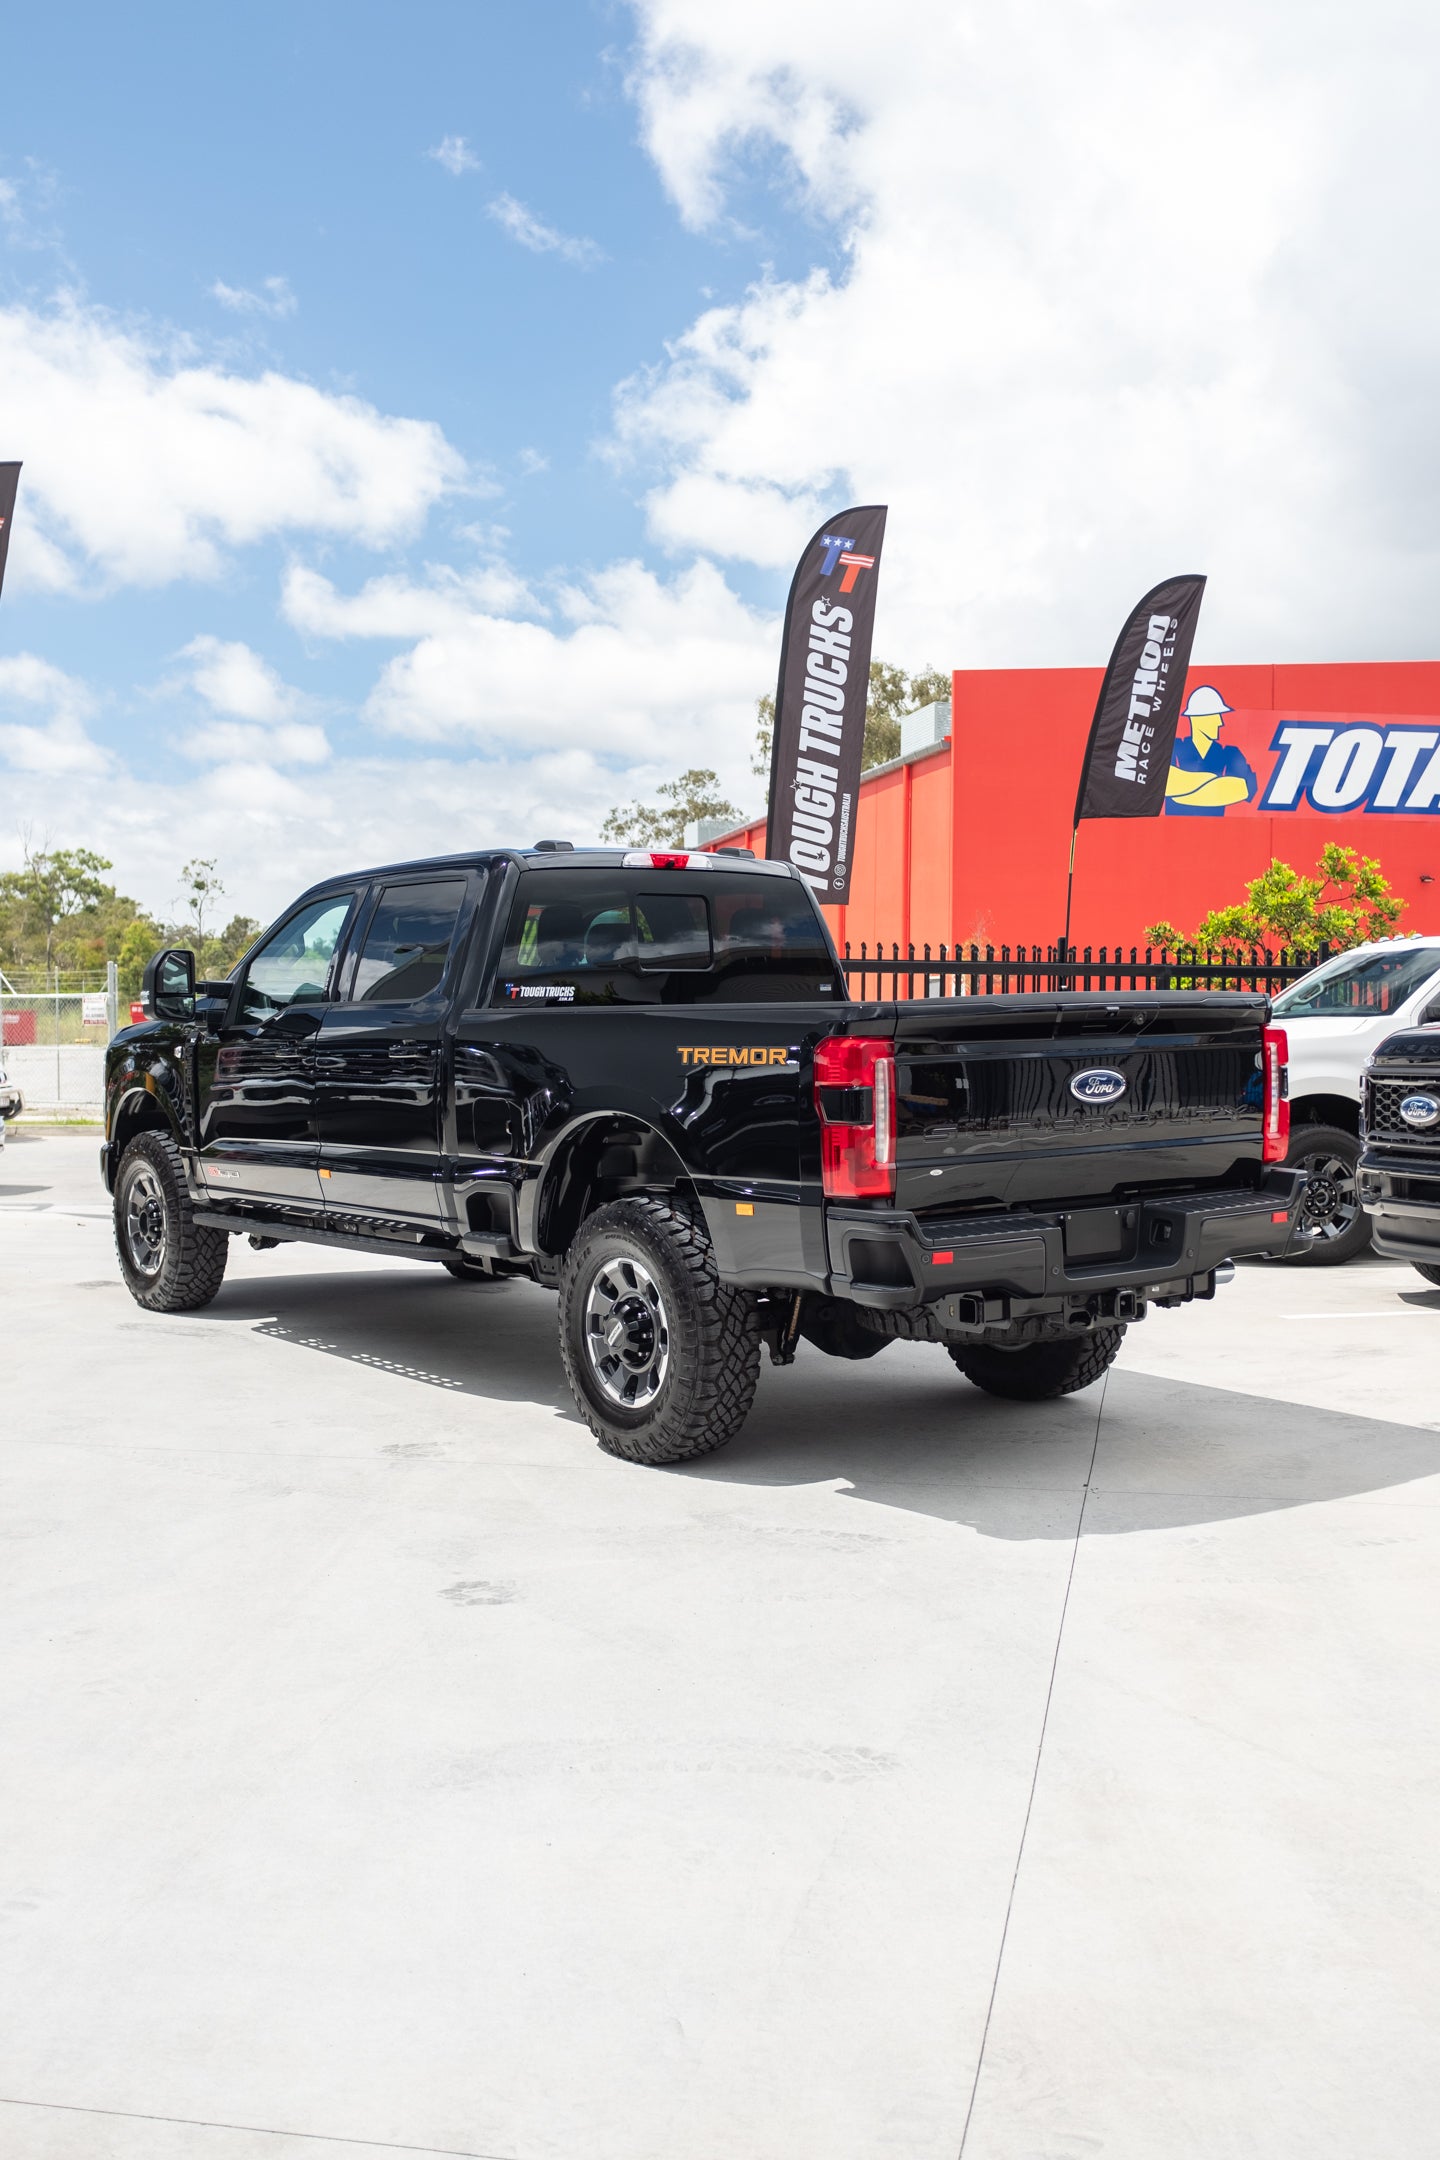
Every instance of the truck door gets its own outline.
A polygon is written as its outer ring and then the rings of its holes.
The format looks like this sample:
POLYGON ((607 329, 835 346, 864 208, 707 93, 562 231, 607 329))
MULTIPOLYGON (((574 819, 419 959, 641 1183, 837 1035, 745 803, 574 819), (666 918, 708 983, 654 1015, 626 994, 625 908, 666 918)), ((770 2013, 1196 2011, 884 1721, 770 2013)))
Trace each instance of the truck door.
POLYGON ((325 1012, 316 1056, 321 1171, 326 1210, 429 1223, 442 1216, 444 1159, 442 1120, 451 975, 482 880, 455 873, 392 879, 379 887, 343 970, 339 997, 325 1012))
POLYGON ((315 1109, 315 1047, 345 929, 354 909, 358 889, 350 887, 298 907, 272 931, 246 965, 228 1023, 201 1042, 201 1168, 206 1184, 222 1201, 227 1195, 318 1208, 321 1201, 315 1109))

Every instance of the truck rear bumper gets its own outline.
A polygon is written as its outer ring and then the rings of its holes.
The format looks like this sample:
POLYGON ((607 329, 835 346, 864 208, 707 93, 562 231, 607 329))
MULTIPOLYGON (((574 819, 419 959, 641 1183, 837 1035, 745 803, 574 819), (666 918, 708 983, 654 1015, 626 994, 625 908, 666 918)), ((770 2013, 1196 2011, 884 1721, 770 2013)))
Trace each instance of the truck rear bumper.
POLYGON ((1431 1265, 1440 1264, 1440 1160, 1430 1165, 1376 1154, 1367 1148, 1358 1170, 1359 1198, 1372 1219, 1374 1248, 1383 1255, 1431 1265))
POLYGON ((826 1215, 833 1295, 876 1309, 897 1311, 968 1293, 961 1301, 965 1324, 992 1324, 1013 1318, 1017 1305, 1076 1306, 1133 1317, 1137 1298, 1176 1299, 1207 1293, 1216 1268, 1234 1257, 1281 1256, 1308 1241, 1297 1211, 1304 1173, 1279 1165, 1268 1167, 1258 1188, 1140 1199, 1111 1208, 923 1220, 909 1212, 830 1208, 826 1215), (1107 1293, 1124 1292, 1118 1311, 1107 1293))

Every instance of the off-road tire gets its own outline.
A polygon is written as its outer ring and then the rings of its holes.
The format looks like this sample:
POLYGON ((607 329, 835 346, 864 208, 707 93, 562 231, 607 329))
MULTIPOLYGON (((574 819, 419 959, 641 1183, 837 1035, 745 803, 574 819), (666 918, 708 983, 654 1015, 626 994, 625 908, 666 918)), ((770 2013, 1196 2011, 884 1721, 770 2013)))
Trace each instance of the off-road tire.
POLYGON ((721 1283, 704 1223, 680 1202, 642 1195, 606 1204, 585 1219, 562 1262, 558 1330, 567 1381, 579 1412, 605 1451, 630 1462, 656 1466, 696 1459, 720 1447, 739 1430, 750 1410, 758 1381, 760 1341, 754 1301, 745 1293, 721 1283), (587 1299, 606 1264, 629 1257, 642 1263, 662 1296, 668 1331, 668 1363, 657 1393, 646 1406, 630 1411, 608 1397, 593 1367, 586 1339, 587 1299))
POLYGON ((1440 1288, 1440 1266, 1418 1262, 1412 1264, 1425 1281, 1440 1288))
MULTIPOLYGON (((1287 1165, 1319 1165, 1326 1171, 1326 1189, 1336 1185, 1341 1213, 1354 1212, 1347 1226, 1306 1242, 1305 1247, 1283 1256, 1282 1264, 1312 1267, 1341 1265, 1371 1247, 1372 1225, 1359 1200, 1356 1172, 1362 1147, 1357 1136, 1342 1129, 1307 1124, 1293 1127, 1286 1158, 1287 1165), (1339 1166, 1340 1178, 1328 1174, 1331 1165, 1339 1166)), ((1314 1208, 1302 1197, 1298 1220, 1317 1219, 1314 1208)), ((1327 1225, 1334 1225, 1340 1216, 1332 1210, 1321 1217, 1327 1225)))
POLYGON ((949 1356, 967 1379, 990 1394, 1013 1400, 1036 1401, 1058 1398, 1089 1386, 1106 1372, 1119 1352, 1126 1330, 1124 1325, 1094 1328, 1083 1335, 1027 1344, 1011 1349, 988 1343, 947 1345, 949 1356))
POLYGON ((122 1156, 114 1188, 114 1228, 120 1272, 135 1301, 149 1311, 175 1313, 195 1311, 209 1304, 221 1287, 228 1257, 229 1233, 196 1225, 179 1149, 169 1136, 151 1130, 138 1135, 122 1156), (138 1180, 150 1180, 152 1202, 162 1218, 158 1265, 144 1266, 129 1226, 131 1200, 138 1180))

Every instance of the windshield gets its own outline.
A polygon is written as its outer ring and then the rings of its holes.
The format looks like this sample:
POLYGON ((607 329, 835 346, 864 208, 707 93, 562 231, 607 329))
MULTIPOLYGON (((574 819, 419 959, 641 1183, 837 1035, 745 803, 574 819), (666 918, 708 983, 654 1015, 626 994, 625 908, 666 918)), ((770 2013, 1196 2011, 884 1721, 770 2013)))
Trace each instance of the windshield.
POLYGON ((1324 1015, 1359 1018, 1390 1015, 1432 976, 1440 972, 1440 947, 1400 947, 1361 955, 1341 955, 1278 995, 1272 1007, 1276 1019, 1324 1015))

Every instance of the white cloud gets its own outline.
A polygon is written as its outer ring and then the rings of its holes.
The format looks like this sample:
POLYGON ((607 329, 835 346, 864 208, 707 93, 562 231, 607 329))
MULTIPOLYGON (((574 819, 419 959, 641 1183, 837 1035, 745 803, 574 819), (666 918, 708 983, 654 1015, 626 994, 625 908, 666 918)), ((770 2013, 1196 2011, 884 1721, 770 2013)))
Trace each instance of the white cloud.
POLYGON ((0 825, 0 867, 19 866, 21 833, 28 827, 60 844, 88 844, 113 861, 116 883, 162 916, 170 910, 181 863, 197 855, 216 857, 227 888, 226 907, 271 920, 307 884, 345 868, 553 837, 592 841, 608 808, 652 787, 674 768, 610 767, 591 750, 567 748, 496 757, 467 754, 348 755, 327 766, 321 785, 308 772, 285 772, 238 726, 225 760, 184 777, 173 763, 161 777, 141 777, 119 761, 84 764, 12 756, 11 732, 0 727, 0 769, 4 770, 6 817, 0 825))
POLYGON ((452 177, 458 178, 469 172, 481 170, 482 162, 471 150, 465 136, 447 135, 439 143, 428 150, 427 156, 439 163, 452 177))
POLYGON ((594 241, 588 238, 568 236, 543 221, 525 205, 507 192, 503 192, 487 205, 487 213, 521 246, 538 253, 555 253, 574 266, 587 269, 595 267, 605 260, 604 253, 594 241))
POLYGON ((218 712, 245 720, 269 723, 291 716, 304 701, 257 652, 242 642, 221 640, 208 634, 192 639, 180 655, 192 663, 187 677, 198 694, 218 712))
POLYGON ((218 279, 210 286, 210 294, 221 305, 232 312, 261 315, 278 319, 295 314, 298 302, 287 280, 281 276, 272 276, 264 279, 259 290, 231 286, 218 279))
POLYGON ((651 530, 664 545, 785 567, 819 517, 854 500, 892 505, 877 642, 895 660, 1001 665, 1101 659, 1126 606, 1159 574, 1198 566, 1212 574, 1198 649, 1225 658, 1378 657, 1430 651, 1439 555, 1432 512, 1440 461, 1440 422, 1431 391, 1440 358, 1440 305, 1414 251, 1436 193, 1426 85, 1440 51, 1440 17, 1388 0, 1362 19, 1329 0, 1308 8, 1215 0, 1201 39, 1178 40, 1173 14, 1143 0, 969 10, 936 0, 876 12, 865 0, 741 0, 719 11, 699 0, 635 0, 642 46, 634 81, 646 143, 683 218, 696 227, 723 221, 735 172, 782 169, 795 202, 822 230, 831 265, 709 309, 619 399, 617 442, 651 477, 651 530))
POLYGON ((62 779, 108 773, 111 762, 106 752, 90 738, 85 723, 95 710, 96 699, 84 683, 34 654, 24 653, 0 659, 0 758, 17 773, 62 779))
POLYGON ((357 397, 333 394, 274 371, 250 376, 205 363, 72 298, 46 311, 0 306, 0 369, 7 436, 25 446, 25 516, 17 521, 8 574, 24 587, 70 591, 218 577, 231 549, 290 532, 335 535, 376 547, 412 535, 437 500, 466 483, 465 463, 433 422, 386 416, 357 397))
POLYGON ((773 675, 777 624, 745 606, 711 564, 697 563, 667 583, 630 561, 556 590, 552 596, 559 627, 486 608, 475 584, 408 585, 400 579, 379 579, 347 599, 314 571, 292 570, 285 594, 289 619, 315 635, 416 638, 411 649, 386 663, 365 708, 365 717, 381 731, 436 742, 484 744, 497 754, 575 748, 621 764, 651 767, 655 779, 697 762, 720 769, 727 783, 753 794, 747 775, 756 697, 773 675))
POLYGON ((190 642, 179 656, 191 663, 181 680, 222 718, 191 729, 177 744, 186 757, 208 763, 263 762, 278 766, 325 763, 331 750, 322 727, 302 719, 314 702, 284 682, 275 669, 248 645, 203 634, 190 642))
POLYGON ((314 725, 292 724, 264 727, 234 722, 215 722, 197 728, 177 744, 183 755, 204 764, 287 766, 323 764, 330 758, 330 745, 323 729, 314 725))

